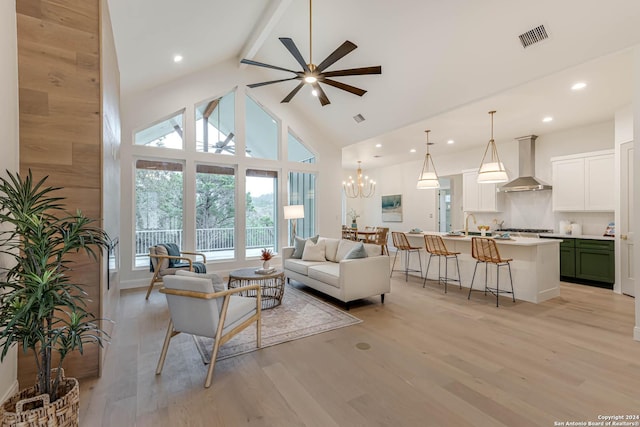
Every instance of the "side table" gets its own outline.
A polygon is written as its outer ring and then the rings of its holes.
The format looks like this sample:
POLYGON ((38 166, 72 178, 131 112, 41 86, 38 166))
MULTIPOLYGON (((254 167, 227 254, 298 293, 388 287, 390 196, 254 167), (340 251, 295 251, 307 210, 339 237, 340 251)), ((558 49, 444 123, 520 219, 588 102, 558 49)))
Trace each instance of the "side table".
MULTIPOLYGON (((267 274, 259 274, 255 272, 256 268, 244 268, 231 271, 229 275, 228 288, 232 289, 259 283, 261 289, 262 309, 267 309, 275 307, 281 304, 284 293, 285 284, 284 273, 281 269, 276 269, 273 273, 267 274)), ((256 290, 249 290, 239 293, 239 295, 249 297, 256 297, 256 290)))

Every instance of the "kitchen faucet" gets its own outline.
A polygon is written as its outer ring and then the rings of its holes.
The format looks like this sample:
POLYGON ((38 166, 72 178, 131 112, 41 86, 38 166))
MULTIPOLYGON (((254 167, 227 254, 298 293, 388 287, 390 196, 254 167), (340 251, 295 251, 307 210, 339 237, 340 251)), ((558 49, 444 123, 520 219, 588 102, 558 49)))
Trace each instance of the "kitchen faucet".
POLYGON ((465 219, 465 226, 464 230, 465 236, 467 236, 469 235, 468 230, 468 226, 469 218, 473 216, 474 224, 477 224, 475 216, 471 213, 467 213, 467 215, 465 219))

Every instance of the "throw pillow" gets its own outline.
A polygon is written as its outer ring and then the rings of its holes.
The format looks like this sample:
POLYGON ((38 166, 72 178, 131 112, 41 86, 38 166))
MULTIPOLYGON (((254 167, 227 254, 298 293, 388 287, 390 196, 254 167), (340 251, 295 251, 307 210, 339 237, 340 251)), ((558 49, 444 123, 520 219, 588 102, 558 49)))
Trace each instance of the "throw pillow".
POLYGON ((312 241, 314 244, 318 242, 319 235, 316 235, 316 236, 306 239, 296 236, 294 242, 294 251, 291 257, 291 258, 300 259, 302 258, 305 246, 307 240, 312 241))
POLYGON ((357 242, 343 239, 339 241, 336 257, 336 262, 343 260, 347 253, 354 247, 359 243, 357 242))
POLYGON ((212 283, 215 292, 219 292, 227 290, 227 285, 219 275, 215 273, 209 273, 203 274, 190 271, 186 270, 179 270, 174 274, 177 276, 195 277, 200 278, 209 279, 212 283))
POLYGON ((325 261, 325 242, 320 240, 317 244, 310 240, 305 244, 303 253, 302 258, 303 261, 325 261))
POLYGON ((356 259, 365 258, 368 256, 363 243, 360 243, 355 246, 347 253, 343 259, 356 259))

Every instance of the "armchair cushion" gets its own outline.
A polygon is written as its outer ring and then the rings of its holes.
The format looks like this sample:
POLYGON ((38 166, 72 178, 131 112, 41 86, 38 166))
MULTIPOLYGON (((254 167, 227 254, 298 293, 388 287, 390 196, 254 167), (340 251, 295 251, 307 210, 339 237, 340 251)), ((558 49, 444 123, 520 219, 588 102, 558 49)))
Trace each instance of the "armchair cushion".
POLYGON ((205 278, 210 280, 216 293, 227 290, 227 284, 218 274, 214 273, 199 273, 186 270, 176 270, 175 275, 179 276, 190 277, 205 278))

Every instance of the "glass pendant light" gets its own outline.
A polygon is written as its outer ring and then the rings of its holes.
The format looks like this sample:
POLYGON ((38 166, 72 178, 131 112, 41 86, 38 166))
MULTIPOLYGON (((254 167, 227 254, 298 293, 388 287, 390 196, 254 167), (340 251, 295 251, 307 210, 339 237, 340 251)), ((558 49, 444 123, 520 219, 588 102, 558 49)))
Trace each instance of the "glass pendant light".
POLYGON ((477 183, 500 183, 509 181, 508 176, 503 164, 499 158, 493 135, 493 116, 497 111, 490 111, 491 119, 491 138, 485 150, 478 173, 477 183), (488 153, 491 155, 487 158, 488 153))
POLYGON ((427 149, 426 154, 422 170, 417 183, 417 189, 435 189, 440 187, 439 181, 432 158, 429 152, 429 146, 434 144, 429 142, 429 134, 430 130, 425 130, 427 137, 427 143, 426 141, 427 149))

